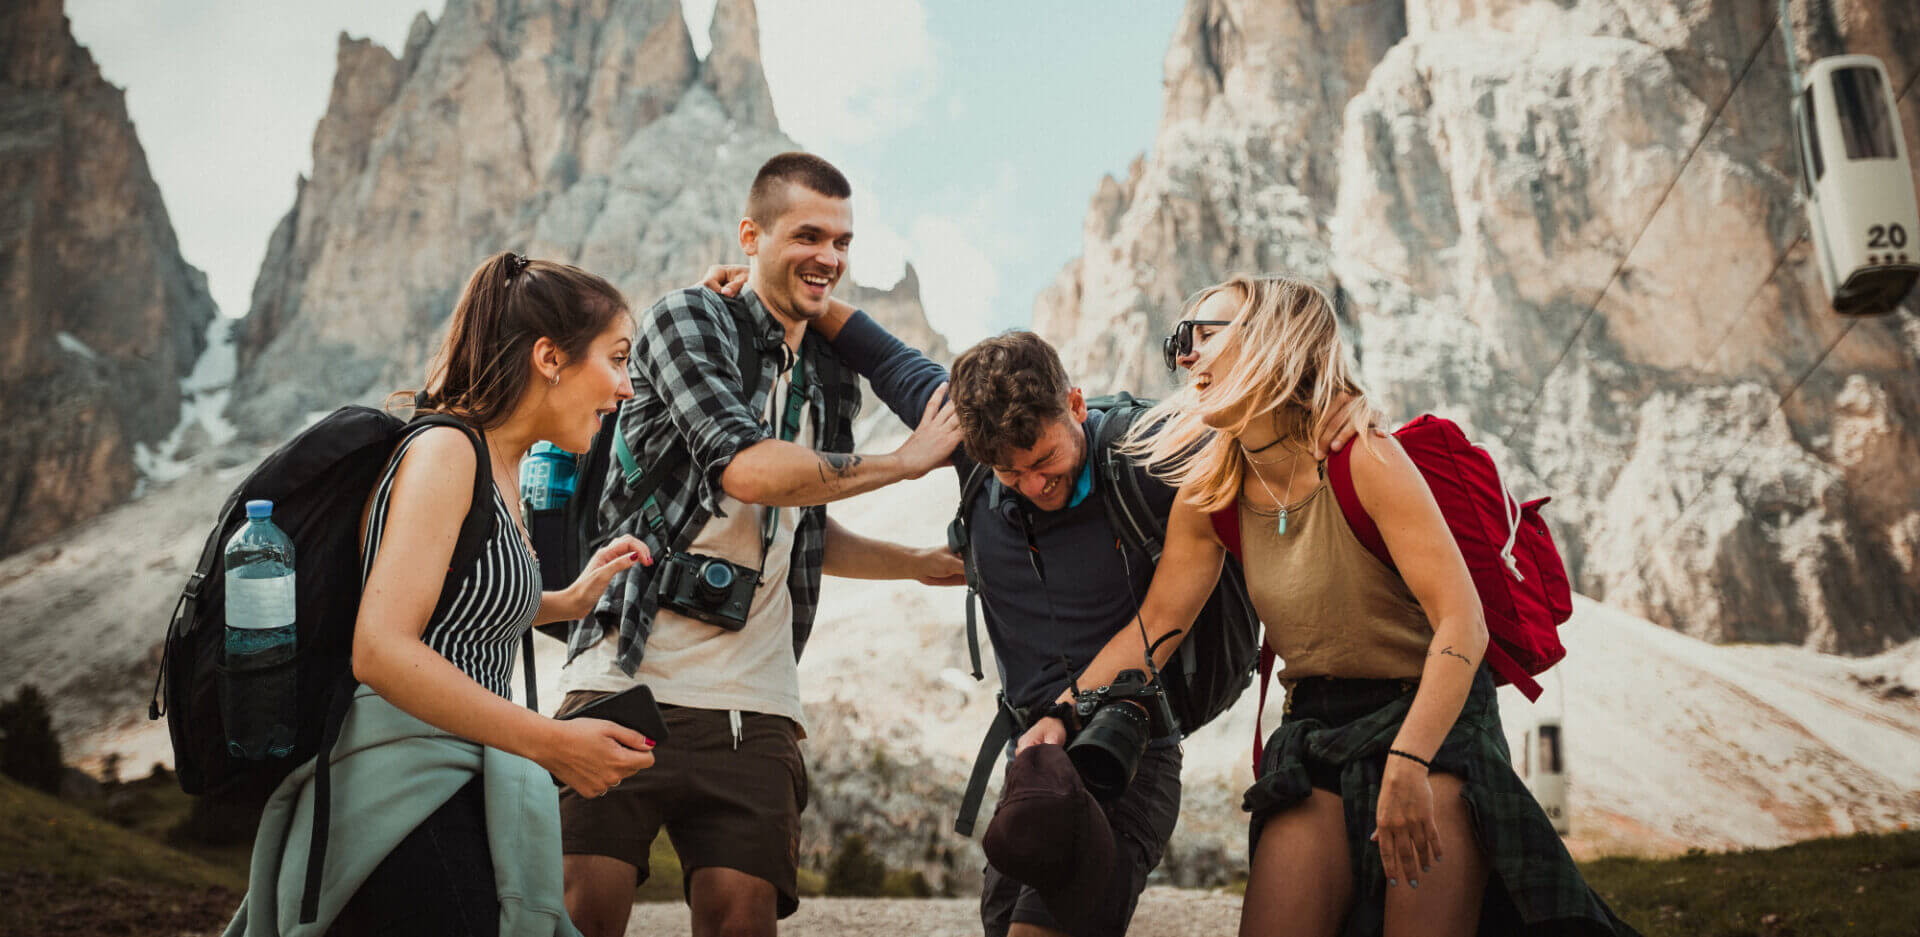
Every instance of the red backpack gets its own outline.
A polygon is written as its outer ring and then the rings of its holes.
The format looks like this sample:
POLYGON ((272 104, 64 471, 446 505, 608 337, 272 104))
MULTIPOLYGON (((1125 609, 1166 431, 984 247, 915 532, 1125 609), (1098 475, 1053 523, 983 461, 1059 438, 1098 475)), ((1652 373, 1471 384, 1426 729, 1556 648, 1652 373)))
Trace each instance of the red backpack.
MULTIPOLYGON (((1459 547, 1480 598, 1490 638, 1485 657, 1497 684, 1514 684, 1531 702, 1542 692, 1533 676, 1551 667, 1566 654, 1556 630, 1572 613, 1571 590, 1563 561, 1538 510, 1549 498, 1520 503, 1507 491, 1489 454, 1469 441, 1455 423, 1436 416, 1422 414, 1393 434, 1423 475, 1459 547)), ((1327 480, 1355 537, 1391 569, 1396 569, 1378 529, 1354 492, 1351 473, 1352 444, 1333 453, 1327 464, 1327 480)), ((1217 535, 1236 557, 1241 553, 1237 504, 1210 515, 1217 535)), ((1274 653, 1263 643, 1260 663, 1262 708, 1271 678, 1274 653)), ((1255 771, 1263 742, 1256 728, 1255 771)))

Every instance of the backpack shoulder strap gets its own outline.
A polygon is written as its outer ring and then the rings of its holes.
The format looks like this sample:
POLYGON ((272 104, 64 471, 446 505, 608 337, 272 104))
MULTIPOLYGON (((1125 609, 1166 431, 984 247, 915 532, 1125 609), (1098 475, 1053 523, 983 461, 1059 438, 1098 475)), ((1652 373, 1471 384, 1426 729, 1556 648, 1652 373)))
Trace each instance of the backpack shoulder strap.
POLYGON ((1353 486, 1351 471, 1352 452, 1358 446, 1356 441, 1330 454, 1327 465, 1328 482, 1340 506, 1342 513, 1357 539, 1389 568, 1397 570, 1377 526, 1361 503, 1353 486))
POLYGON ((1132 462, 1118 450, 1124 437, 1140 414, 1148 408, 1149 404, 1122 392, 1109 398, 1100 398, 1098 403, 1111 401, 1095 434, 1091 457, 1105 493, 1103 499, 1117 532, 1148 554, 1151 560, 1157 563, 1164 545, 1165 522, 1147 503, 1132 462))
POLYGON ((758 336, 759 325, 751 308, 744 297, 736 295, 730 296, 722 294, 722 300, 735 323, 737 348, 737 363, 741 374, 743 394, 750 399, 758 388, 760 377, 760 358, 762 351, 759 345, 758 336))
MULTIPOLYGON (((427 413, 415 417, 411 426, 449 426, 462 430, 474 448, 476 465, 471 502, 455 544, 450 569, 461 569, 475 560, 495 531, 495 517, 490 507, 492 478, 489 449, 482 434, 464 422, 450 415, 439 413, 427 413)), ((441 605, 435 611, 436 618, 451 600, 449 596, 443 595, 441 605)))
POLYGON ((1209 514, 1209 520, 1217 537, 1230 554, 1237 558, 1242 558, 1242 546, 1237 499, 1226 506, 1209 514))
MULTIPOLYGON (((811 386, 819 389, 821 395, 821 412, 825 414, 829 425, 816 428, 817 448, 832 451, 841 450, 832 435, 844 401, 843 395, 850 386, 853 390, 854 409, 857 414, 859 402, 858 376, 833 349, 830 343, 817 332, 809 331, 803 340, 802 353, 808 357, 808 380, 811 386)), ((848 435, 842 442, 850 449, 852 445, 850 425, 848 435)))
POLYGON ((991 470, 985 465, 976 464, 963 482, 961 494, 956 514, 948 529, 949 548, 962 558, 967 587, 966 604, 966 632, 972 675, 976 681, 984 680, 978 633, 978 598, 982 583, 971 541, 971 532, 968 520, 973 502, 992 480, 991 470))

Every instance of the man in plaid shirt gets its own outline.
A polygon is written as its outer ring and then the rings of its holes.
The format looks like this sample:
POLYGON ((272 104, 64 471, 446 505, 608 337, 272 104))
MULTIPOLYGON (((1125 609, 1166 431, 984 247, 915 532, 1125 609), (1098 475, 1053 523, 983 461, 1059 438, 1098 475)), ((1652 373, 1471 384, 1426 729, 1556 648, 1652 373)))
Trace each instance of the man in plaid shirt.
POLYGON ((564 789, 561 801, 567 908, 587 937, 624 934, 635 886, 649 875, 648 847, 664 825, 681 860, 695 935, 775 933, 777 920, 795 911, 799 822, 809 787, 797 742, 806 732, 795 667, 816 615, 821 576, 916 579, 933 584, 964 583, 962 562, 944 546, 917 549, 857 536, 828 518, 823 504, 923 474, 947 462, 960 434, 944 393, 929 402, 922 424, 897 451, 882 455, 852 455, 852 424, 860 398, 855 376, 806 325, 826 311, 833 288, 845 271, 852 236, 849 183, 832 165, 806 153, 787 153, 767 161, 754 182, 738 237, 752 269, 738 301, 698 287, 669 293, 640 317, 630 371, 636 395, 621 407, 619 427, 634 466, 612 465, 600 514, 602 532, 640 536, 658 560, 620 573, 591 617, 574 627, 561 680, 564 714, 641 683, 651 687, 671 733, 653 766, 595 800, 564 789), (753 584, 744 622, 662 596, 661 573, 675 554, 730 568, 736 581, 753 584), (759 374, 751 380, 741 373, 741 342, 757 343, 759 374), (658 488, 635 490, 648 465, 664 466, 658 488))

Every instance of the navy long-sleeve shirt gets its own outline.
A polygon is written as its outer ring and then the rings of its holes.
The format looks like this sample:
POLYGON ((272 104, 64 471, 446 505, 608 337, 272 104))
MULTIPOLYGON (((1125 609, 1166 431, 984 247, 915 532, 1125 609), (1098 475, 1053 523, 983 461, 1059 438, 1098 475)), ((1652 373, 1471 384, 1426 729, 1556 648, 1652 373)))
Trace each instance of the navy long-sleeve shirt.
MULTIPOLYGON (((1008 700, 1021 708, 1056 696, 1121 628, 1134 627, 1138 599, 1143 601, 1153 573, 1153 561, 1142 552, 1126 546, 1108 520, 1096 476, 1094 492, 1077 506, 1050 512, 1039 511, 1023 497, 992 479, 974 500, 968 520, 980 582, 982 611, 1008 700), (1024 517, 1031 525, 1042 569, 1031 563, 1024 517)), ((917 426, 928 400, 949 375, 946 369, 898 340, 863 312, 854 314, 833 343, 838 355, 868 379, 877 397, 910 426, 917 426)), ((1136 465, 1149 504, 1163 520, 1172 508, 1175 490, 1136 465)), ((953 461, 961 485, 977 464, 958 448, 953 461)), ((1084 426, 1089 454, 1103 413, 1094 410, 1084 426)))

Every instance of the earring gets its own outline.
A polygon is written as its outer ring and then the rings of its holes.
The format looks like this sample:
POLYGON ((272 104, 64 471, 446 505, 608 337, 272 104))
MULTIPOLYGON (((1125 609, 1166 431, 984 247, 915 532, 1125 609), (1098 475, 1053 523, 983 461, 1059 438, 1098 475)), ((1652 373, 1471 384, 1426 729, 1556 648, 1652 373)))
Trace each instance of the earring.
POLYGON ((549 387, 556 386, 559 379, 559 375, 557 372, 551 376, 548 382, 549 387))

